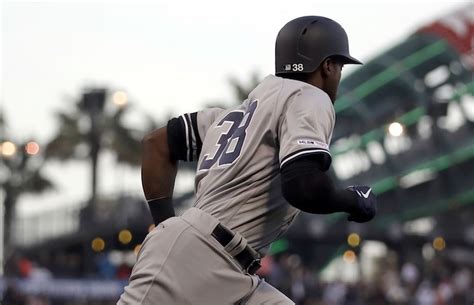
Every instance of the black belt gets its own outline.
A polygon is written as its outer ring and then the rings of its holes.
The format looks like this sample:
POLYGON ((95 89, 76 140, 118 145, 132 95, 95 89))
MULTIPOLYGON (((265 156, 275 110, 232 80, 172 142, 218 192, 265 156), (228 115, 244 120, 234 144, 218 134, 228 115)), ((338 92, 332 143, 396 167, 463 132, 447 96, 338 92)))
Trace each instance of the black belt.
MULTIPOLYGON (((252 275, 261 267, 259 254, 249 246, 247 245, 243 250, 234 256, 234 257, 242 267, 244 271, 252 275)), ((231 241, 234 236, 235 235, 219 223, 212 232, 212 236, 224 247, 231 241)))

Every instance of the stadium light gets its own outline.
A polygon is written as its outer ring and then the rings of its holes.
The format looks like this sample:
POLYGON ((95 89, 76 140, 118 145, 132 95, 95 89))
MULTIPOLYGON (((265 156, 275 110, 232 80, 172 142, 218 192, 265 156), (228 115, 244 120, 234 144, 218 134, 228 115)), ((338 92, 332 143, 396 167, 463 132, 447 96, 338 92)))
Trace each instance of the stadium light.
POLYGON ((348 235, 347 242, 351 247, 355 247, 359 246, 360 242, 360 236, 356 233, 352 233, 348 235))
POLYGON ((356 256, 355 252, 351 250, 348 250, 344 252, 343 258, 344 262, 352 264, 353 263, 356 261, 356 256))
POLYGON ((8 158, 14 156, 17 150, 17 148, 15 144, 13 142, 9 141, 4 141, 0 146, 0 154, 8 158))
POLYGON ((27 154, 31 155, 35 155, 39 153, 40 148, 39 144, 33 141, 29 141, 25 146, 25 150, 27 154))
POLYGON ((114 104, 119 107, 123 107, 128 103, 128 99, 127 94, 123 91, 117 91, 113 94, 113 98, 112 99, 114 104))
POLYGON ((91 247, 94 252, 100 252, 104 250, 105 248, 105 242, 102 238, 98 237, 97 237, 93 239, 91 243, 91 247))
POLYGON ((446 246, 446 242, 445 242, 444 238, 439 236, 434 239, 432 244, 434 249, 438 251, 440 251, 444 250, 446 246))
POLYGON ((124 229, 119 232, 118 238, 120 242, 121 243, 125 245, 131 242, 132 238, 132 233, 128 230, 124 229))
POLYGON ((404 131, 404 129, 403 125, 398 122, 394 122, 390 124, 388 128, 388 131, 391 136, 398 137, 402 135, 404 131))

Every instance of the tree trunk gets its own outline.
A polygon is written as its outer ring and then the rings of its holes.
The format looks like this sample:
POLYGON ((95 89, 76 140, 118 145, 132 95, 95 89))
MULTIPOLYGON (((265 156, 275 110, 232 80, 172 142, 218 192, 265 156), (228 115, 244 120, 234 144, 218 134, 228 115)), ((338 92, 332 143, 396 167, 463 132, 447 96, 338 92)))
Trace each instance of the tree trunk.
POLYGON ((91 184, 91 192, 90 205, 92 206, 92 210, 95 211, 96 209, 97 192, 98 184, 98 162, 99 154, 101 146, 101 135, 100 118, 98 110, 90 112, 91 128, 89 132, 89 141, 91 156, 91 184))
POLYGON ((17 202, 17 197, 13 190, 7 186, 5 188, 4 211, 3 246, 3 264, 6 264, 13 253, 12 237, 11 235, 12 229, 13 219, 15 215, 14 211, 16 200, 17 202))
POLYGON ((98 175, 99 153, 100 147, 97 143, 93 143, 91 149, 91 190, 90 203, 93 208, 94 206, 93 210, 95 210, 97 197, 98 179, 98 175))

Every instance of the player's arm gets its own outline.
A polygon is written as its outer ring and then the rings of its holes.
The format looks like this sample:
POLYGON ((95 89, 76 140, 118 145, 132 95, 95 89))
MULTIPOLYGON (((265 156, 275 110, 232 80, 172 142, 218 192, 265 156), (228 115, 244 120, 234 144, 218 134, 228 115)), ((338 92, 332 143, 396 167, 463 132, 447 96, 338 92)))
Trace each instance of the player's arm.
POLYGON ((177 171, 177 165, 178 161, 196 161, 199 157, 202 145, 201 135, 205 134, 207 130, 216 117, 223 109, 218 108, 210 108, 197 112, 184 114, 178 117, 170 119, 167 126, 153 131, 146 136, 143 141, 142 172, 142 185, 155 225, 175 215, 174 209, 172 203, 172 197, 177 171))
POLYGON ((196 113, 186 114, 179 117, 171 119, 166 126, 151 132, 143 139, 142 174, 142 185, 155 225, 171 217, 175 216, 175 212, 173 207, 172 198, 177 171, 177 164, 179 160, 188 161, 192 161, 198 155, 196 152, 196 138, 200 146, 200 140, 198 132, 194 133, 192 126, 192 120, 196 120, 196 113), (192 139, 194 139, 194 149, 193 143, 192 139))
POLYGON ((172 197, 177 170, 177 161, 170 158, 170 150, 168 140, 168 127, 164 127, 153 131, 144 137, 142 144, 142 164, 141 169, 142 185, 154 223, 157 225, 168 218, 173 217, 175 214, 172 202, 172 197))
POLYGON ((335 121, 335 112, 329 97, 311 90, 303 90, 287 101, 286 110, 281 117, 279 130, 280 148, 280 162, 282 186, 282 194, 289 203, 297 208, 310 213, 326 214, 336 212, 345 212, 351 215, 349 219, 360 222, 368 221, 375 216, 375 197, 367 186, 351 187, 344 190, 337 190, 326 172, 330 167, 331 157, 329 150, 329 145, 335 121))
POLYGON ((335 188, 333 183, 325 171, 328 168, 325 154, 312 154, 298 159, 284 165, 281 170, 282 184, 282 192, 284 197, 290 204, 299 209, 306 212, 318 214, 327 214, 337 212, 345 212, 349 214, 349 219, 358 222, 365 222, 371 220, 375 215, 375 197, 369 188, 361 186, 355 186, 345 189, 339 190, 335 188))

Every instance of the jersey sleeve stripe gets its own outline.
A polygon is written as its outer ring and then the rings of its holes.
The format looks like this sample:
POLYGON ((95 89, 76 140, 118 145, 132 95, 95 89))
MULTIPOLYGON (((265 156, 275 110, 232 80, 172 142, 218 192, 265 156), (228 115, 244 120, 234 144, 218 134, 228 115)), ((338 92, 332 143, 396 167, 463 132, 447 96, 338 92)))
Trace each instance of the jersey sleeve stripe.
POLYGON ((185 161, 190 161, 191 147, 192 147, 190 144, 190 127, 186 119, 185 115, 181 115, 180 118, 183 120, 185 128, 186 141, 187 153, 186 152, 187 160, 185 161))
POLYGON ((195 144, 192 142, 195 142, 193 138, 194 138, 194 134, 190 118, 188 113, 187 113, 183 116, 185 117, 188 128, 188 145, 189 149, 188 154, 188 161, 193 161, 193 157, 195 149, 195 144))
POLYGON ((288 155, 283 158, 281 162, 280 167, 281 167, 289 161, 302 156, 304 155, 320 153, 324 153, 329 155, 330 158, 331 156, 331 155, 329 151, 325 149, 319 148, 307 148, 309 149, 305 149, 299 150, 288 155))
POLYGON ((191 121, 195 137, 196 145, 196 160, 197 160, 200 154, 202 146, 202 141, 200 137, 197 122, 197 112, 194 112, 190 114, 191 121))
POLYGON ((190 136, 191 142, 190 141, 191 146, 191 150, 190 161, 193 161, 197 159, 196 156, 196 148, 197 150, 196 143, 196 139, 194 127, 192 123, 191 116, 189 113, 186 113, 185 115, 190 128, 190 132, 191 138, 190 136))
POLYGON ((194 135, 193 125, 191 123, 191 119, 189 113, 185 113, 184 116, 188 125, 188 131, 189 135, 188 144, 189 148, 188 155, 188 161, 192 161, 195 160, 196 144, 196 139, 194 135))

